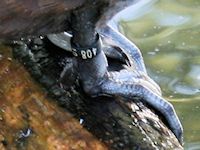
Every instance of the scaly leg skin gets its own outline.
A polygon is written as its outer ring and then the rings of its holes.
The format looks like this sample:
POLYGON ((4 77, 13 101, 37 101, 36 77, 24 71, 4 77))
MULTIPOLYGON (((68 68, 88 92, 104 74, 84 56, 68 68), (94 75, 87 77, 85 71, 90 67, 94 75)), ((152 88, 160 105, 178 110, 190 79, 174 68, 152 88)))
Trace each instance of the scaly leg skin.
POLYGON ((138 70, 142 72, 146 73, 146 69, 144 63, 142 55, 140 51, 137 47, 136 45, 135 45, 120 33, 108 25, 106 25, 106 26, 100 29, 99 31, 102 36, 106 39, 105 42, 107 42, 108 45, 120 47, 118 48, 122 49, 122 52, 119 53, 123 53, 128 54, 127 57, 130 56, 131 56, 132 62, 133 60, 134 69, 138 70))
MULTIPOLYGON (((138 74, 140 71, 141 77, 143 73, 148 79, 150 83, 151 80, 151 82, 154 86, 156 89, 157 94, 161 96, 161 90, 159 86, 153 80, 147 76, 145 75, 147 74, 143 59, 143 58, 139 49, 132 43, 120 33, 117 31, 116 31, 111 27, 107 25, 107 26, 100 30, 100 34, 104 43, 103 48, 103 50, 107 57, 110 57, 121 61, 126 62, 130 65, 133 70, 138 70, 138 74)), ((59 34, 52 34, 47 36, 50 41, 57 46, 61 48, 70 52, 72 52, 70 42, 72 36, 67 33, 61 33, 59 34)))
POLYGON ((117 52, 121 54, 121 56, 124 56, 124 59, 127 59, 126 63, 130 64, 130 68, 134 69, 132 70, 137 70, 141 75, 142 76, 146 77, 151 84, 153 84, 157 91, 157 94, 161 96, 162 94, 161 90, 158 84, 150 78, 148 77, 144 63, 142 55, 140 51, 136 46, 120 33, 108 25, 105 26, 105 27, 100 30, 99 30, 104 39, 103 41, 107 44, 111 46, 117 48, 112 51, 117 50, 119 51, 117 52))
MULTIPOLYGON (((107 47, 103 48, 104 52, 108 58, 109 57, 114 58, 123 61, 125 61, 125 59, 128 59, 124 53, 128 54, 134 58, 133 61, 135 65, 135 69, 139 70, 145 73, 146 73, 146 69, 144 65, 144 63, 140 50, 131 42, 120 33, 119 32, 114 30, 113 28, 108 25, 107 25, 103 28, 99 29, 99 33, 102 38, 103 41, 106 46, 107 47), (117 49, 113 48, 115 45, 117 49), (118 46, 119 48, 119 49, 117 48, 118 46)), ((65 50, 70 52, 72 51, 71 48, 70 41, 72 37, 73 36, 66 32, 62 32, 64 33, 55 34, 51 34, 47 35, 48 39, 54 44, 59 47, 65 50)))
POLYGON ((148 81, 144 80, 145 79, 137 78, 134 74, 134 72, 128 72, 127 70, 123 70, 119 72, 108 72, 107 75, 108 76, 106 82, 105 80, 103 84, 101 84, 101 92, 102 94, 111 95, 119 95, 130 99, 136 96, 141 97, 141 100, 145 100, 143 101, 146 102, 162 114, 168 122, 169 126, 181 144, 182 142, 182 133, 183 131, 182 126, 174 109, 172 105, 164 99, 151 90, 151 86, 149 86, 148 81))
POLYGON ((182 137, 183 131, 182 126, 180 122, 172 105, 156 93, 154 85, 146 77, 142 76, 136 71, 124 69, 118 72, 108 72, 106 66, 107 68, 107 63, 105 55, 104 55, 103 51, 92 59, 84 60, 78 59, 78 65, 79 75, 85 92, 94 97, 102 95, 117 96, 115 95, 122 96, 128 99, 132 99, 135 97, 139 97, 150 105, 158 111, 164 116, 168 123, 170 128, 177 138, 182 145, 182 137))
POLYGON ((148 76, 139 50, 133 44, 120 34, 109 28, 102 30, 104 34, 107 39, 111 39, 114 46, 120 48, 122 54, 124 58, 128 58, 128 64, 126 68, 118 72, 108 72, 107 68, 108 66, 107 60, 103 51, 102 50, 102 46, 101 39, 95 31, 95 21, 97 16, 98 16, 96 8, 92 5, 90 9, 86 9, 82 8, 73 12, 72 19, 72 32, 73 36, 71 40, 71 44, 73 52, 76 57, 77 63, 76 65, 80 81, 84 90, 88 95, 93 96, 105 95, 114 96, 118 95, 130 99, 135 100, 132 98, 137 96, 142 98, 142 99, 161 113, 162 113, 169 125, 169 126, 181 144, 182 142, 182 132, 183 134, 182 126, 172 105, 161 97, 158 90, 157 86, 148 76), (109 34, 105 34, 107 32, 109 34), (131 50, 136 49, 133 51, 131 50))

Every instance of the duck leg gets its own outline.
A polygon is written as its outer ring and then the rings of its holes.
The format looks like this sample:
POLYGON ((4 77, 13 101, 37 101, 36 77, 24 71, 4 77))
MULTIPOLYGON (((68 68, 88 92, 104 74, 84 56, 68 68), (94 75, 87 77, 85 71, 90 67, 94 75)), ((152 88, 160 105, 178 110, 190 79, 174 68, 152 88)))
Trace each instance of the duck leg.
POLYGON ((127 60, 126 61, 133 70, 137 70, 141 75, 141 76, 145 76, 152 85, 156 88, 157 94, 161 96, 162 94, 161 90, 158 84, 149 77, 148 77, 146 69, 144 63, 142 55, 139 49, 135 44, 130 41, 123 35, 108 25, 105 26, 105 27, 100 30, 101 34, 103 37, 105 43, 111 47, 113 47, 113 50, 111 51, 116 51, 117 49, 118 53, 124 58, 120 58, 123 60, 127 60))
MULTIPOLYGON (((140 63, 138 63, 138 49, 136 53, 134 52, 129 52, 134 46, 128 41, 128 45, 126 39, 124 43, 124 37, 122 37, 122 43, 118 43, 118 47, 119 46, 125 45, 121 48, 125 49, 125 53, 126 57, 130 57, 129 62, 139 67, 134 68, 130 65, 120 71, 116 72, 108 72, 107 68, 108 66, 107 60, 104 53, 102 49, 101 37, 95 32, 94 22, 91 22, 91 20, 95 20, 95 11, 91 13, 86 10, 80 10, 75 12, 74 13, 72 24, 72 31, 73 37, 71 41, 72 49, 77 61, 77 68, 81 83, 84 90, 87 94, 94 97, 99 95, 120 96, 130 99, 134 100, 133 97, 139 97, 158 111, 164 116, 170 128, 177 138, 181 144, 182 142, 182 135, 183 131, 182 126, 180 122, 172 105, 160 96, 159 92, 157 89, 157 87, 148 76, 145 69, 143 62, 139 59, 140 63)), ((121 35, 111 30, 108 32, 114 37, 113 41, 117 37, 121 37, 121 35)))
POLYGON ((131 64, 135 69, 140 71, 146 74, 147 73, 146 70, 143 59, 142 55, 139 49, 135 44, 130 41, 123 35, 119 32, 112 28, 111 26, 107 25, 106 26, 100 29, 99 30, 99 31, 101 35, 105 39, 104 42, 109 45, 115 47, 119 47, 115 50, 118 50, 122 57, 124 52, 126 55, 131 57, 133 63, 131 64))

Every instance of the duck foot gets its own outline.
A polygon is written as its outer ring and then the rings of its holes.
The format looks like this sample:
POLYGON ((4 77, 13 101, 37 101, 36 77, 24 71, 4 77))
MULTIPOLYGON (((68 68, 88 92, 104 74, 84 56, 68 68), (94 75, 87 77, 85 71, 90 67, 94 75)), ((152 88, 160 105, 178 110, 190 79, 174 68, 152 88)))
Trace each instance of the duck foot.
MULTIPOLYGON (((124 68, 119 71, 108 71, 107 69, 108 65, 107 60, 103 51, 101 47, 102 43, 100 42, 100 38, 98 37, 96 42, 93 46, 85 48, 79 48, 72 46, 75 56, 78 56, 76 60, 77 60, 77 68, 82 86, 85 92, 89 95, 93 97, 104 95, 111 96, 120 96, 130 100, 132 100, 136 97, 140 97, 143 103, 144 102, 151 106, 163 115, 166 120, 168 125, 179 141, 182 144, 183 129, 178 117, 173 107, 169 102, 162 98, 159 86, 147 75, 146 70, 142 63, 140 69, 136 68, 136 69, 132 66, 137 66, 136 62, 141 62, 139 61, 135 60, 135 56, 141 56, 141 54, 131 55, 134 53, 129 49, 128 55, 125 48, 122 52, 123 56, 129 58, 126 65, 124 65, 124 68), (95 54, 91 51, 95 49, 95 54), (88 50, 90 52, 87 54, 88 50)), ((110 35, 117 34, 114 30, 110 30, 109 33, 113 33, 110 35)), ((114 47, 118 47, 119 43, 114 47)))

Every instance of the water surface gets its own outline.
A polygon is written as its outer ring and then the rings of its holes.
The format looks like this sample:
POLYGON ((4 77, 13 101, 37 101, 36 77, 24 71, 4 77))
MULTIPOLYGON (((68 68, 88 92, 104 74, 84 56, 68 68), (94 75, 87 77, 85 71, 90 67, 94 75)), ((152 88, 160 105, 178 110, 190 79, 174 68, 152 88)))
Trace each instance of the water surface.
MULTIPOLYGON (((184 127, 184 133, 185 149, 190 150, 200 150, 200 0, 171 0, 159 1, 155 0, 151 1, 147 0, 143 1, 126 12, 121 23, 121 31, 141 49, 143 54, 146 66, 151 77, 158 82, 162 89, 164 97, 168 100, 173 103, 184 127)), ((122 18, 115 18, 116 21, 122 18)))

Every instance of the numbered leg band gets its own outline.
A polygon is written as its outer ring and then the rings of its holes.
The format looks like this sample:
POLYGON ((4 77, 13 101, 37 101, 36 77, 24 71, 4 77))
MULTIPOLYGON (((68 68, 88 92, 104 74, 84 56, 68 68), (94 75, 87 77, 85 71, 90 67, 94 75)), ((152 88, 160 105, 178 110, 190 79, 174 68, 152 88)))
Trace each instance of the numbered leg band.
POLYGON ((74 56, 79 57, 83 59, 91 59, 96 56, 101 52, 101 41, 99 36, 97 33, 97 37, 96 42, 91 45, 92 46, 86 47, 81 47, 77 46, 78 44, 73 43, 71 39, 71 42, 72 52, 74 56))

